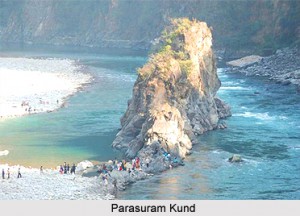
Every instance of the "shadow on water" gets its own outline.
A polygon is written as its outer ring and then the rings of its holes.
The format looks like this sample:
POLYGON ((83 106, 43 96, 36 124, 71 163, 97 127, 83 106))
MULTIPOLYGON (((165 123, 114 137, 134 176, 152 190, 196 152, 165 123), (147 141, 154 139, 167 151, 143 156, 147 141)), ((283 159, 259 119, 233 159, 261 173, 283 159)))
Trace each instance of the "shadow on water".
POLYGON ((86 158, 87 160, 98 161, 105 161, 114 159, 116 156, 117 158, 121 157, 121 153, 118 151, 112 148, 111 145, 118 131, 111 131, 113 132, 109 132, 102 134, 97 134, 85 136, 81 136, 61 141, 56 144, 67 151, 69 148, 72 149, 76 149, 79 151, 83 151, 92 156, 88 158, 86 158))
POLYGON ((56 45, 36 44, 6 43, 0 43, 0 51, 7 53, 13 54, 23 53, 30 55, 30 54, 39 56, 43 57, 43 56, 47 57, 48 56, 53 57, 53 55, 57 56, 61 56, 65 58, 70 56, 74 56, 74 53, 79 54, 83 56, 88 56, 90 55, 95 56, 99 54, 104 54, 112 56, 130 56, 139 58, 148 55, 148 51, 144 50, 137 50, 122 48, 106 48, 94 47, 74 46, 62 45, 54 46, 56 45))

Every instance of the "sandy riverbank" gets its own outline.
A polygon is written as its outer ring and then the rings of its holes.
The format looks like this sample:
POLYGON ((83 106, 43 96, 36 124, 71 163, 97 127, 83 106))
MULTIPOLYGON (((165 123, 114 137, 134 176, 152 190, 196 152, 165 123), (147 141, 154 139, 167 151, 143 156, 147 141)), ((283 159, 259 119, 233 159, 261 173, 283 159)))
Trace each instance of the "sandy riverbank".
POLYGON ((91 82, 93 76, 82 72, 82 67, 72 60, 64 59, 41 59, 19 58, 0 58, 0 119, 4 119, 26 115, 35 113, 50 112, 63 106, 67 97, 77 92, 83 85, 91 82))

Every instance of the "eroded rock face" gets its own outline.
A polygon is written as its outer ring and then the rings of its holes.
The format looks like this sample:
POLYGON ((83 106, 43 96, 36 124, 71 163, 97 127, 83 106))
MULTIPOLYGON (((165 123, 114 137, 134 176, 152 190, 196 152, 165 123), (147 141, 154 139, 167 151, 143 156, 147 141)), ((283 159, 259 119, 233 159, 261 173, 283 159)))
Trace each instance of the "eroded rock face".
POLYGON ((125 151, 127 157, 131 158, 137 155, 141 157, 150 157, 150 160, 161 159, 162 152, 168 152, 174 157, 184 158, 187 154, 191 153, 192 145, 196 141, 195 136, 218 127, 219 118, 224 118, 230 115, 230 107, 215 96, 221 84, 217 75, 215 59, 212 49, 212 34, 206 23, 184 19, 175 19, 171 23, 164 31, 159 42, 156 54, 153 54, 147 64, 138 70, 139 74, 133 89, 133 97, 128 103, 128 108, 121 120, 122 128, 113 143, 113 147, 125 151))

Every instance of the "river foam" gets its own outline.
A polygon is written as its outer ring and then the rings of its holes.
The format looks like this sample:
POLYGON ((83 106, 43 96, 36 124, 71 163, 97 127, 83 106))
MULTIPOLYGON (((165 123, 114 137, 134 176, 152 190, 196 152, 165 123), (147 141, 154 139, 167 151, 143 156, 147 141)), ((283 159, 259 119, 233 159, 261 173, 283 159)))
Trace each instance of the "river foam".
POLYGON ((246 88, 241 86, 224 86, 220 87, 220 90, 237 90, 242 91, 240 90, 245 91, 252 90, 250 88, 246 88))
POLYGON ((272 120, 276 119, 274 117, 269 115, 266 111, 266 113, 257 113, 247 112, 243 112, 245 113, 241 113, 233 114, 233 116, 239 116, 247 118, 255 118, 261 120, 272 120))
MULTIPOLYGON (((242 113, 237 113, 232 115, 235 116, 236 116, 248 118, 255 118, 261 120, 268 121, 279 120, 284 121, 288 120, 288 117, 287 117, 283 115, 275 116, 271 116, 268 112, 260 113, 247 112, 249 111, 242 113)), ((243 108, 242 106, 241 108, 243 108)))

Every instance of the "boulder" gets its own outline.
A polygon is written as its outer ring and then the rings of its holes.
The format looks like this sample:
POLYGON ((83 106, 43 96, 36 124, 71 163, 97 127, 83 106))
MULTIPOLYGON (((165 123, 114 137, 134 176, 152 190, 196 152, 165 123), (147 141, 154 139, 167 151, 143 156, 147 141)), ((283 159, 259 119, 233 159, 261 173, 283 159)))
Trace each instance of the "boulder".
POLYGON ((235 154, 229 158, 228 161, 233 163, 236 162, 242 162, 243 160, 241 156, 237 154, 235 154))
POLYGON ((5 156, 9 154, 9 151, 7 150, 3 150, 5 151, 0 151, 0 156, 5 156))
POLYGON ((242 58, 227 62, 226 64, 229 66, 236 67, 248 67, 260 62, 263 58, 263 57, 256 55, 249 55, 251 56, 247 56, 242 58))
POLYGON ((94 166, 93 163, 87 160, 83 161, 77 164, 76 169, 76 171, 82 171, 88 169, 86 168, 90 168, 94 166))

